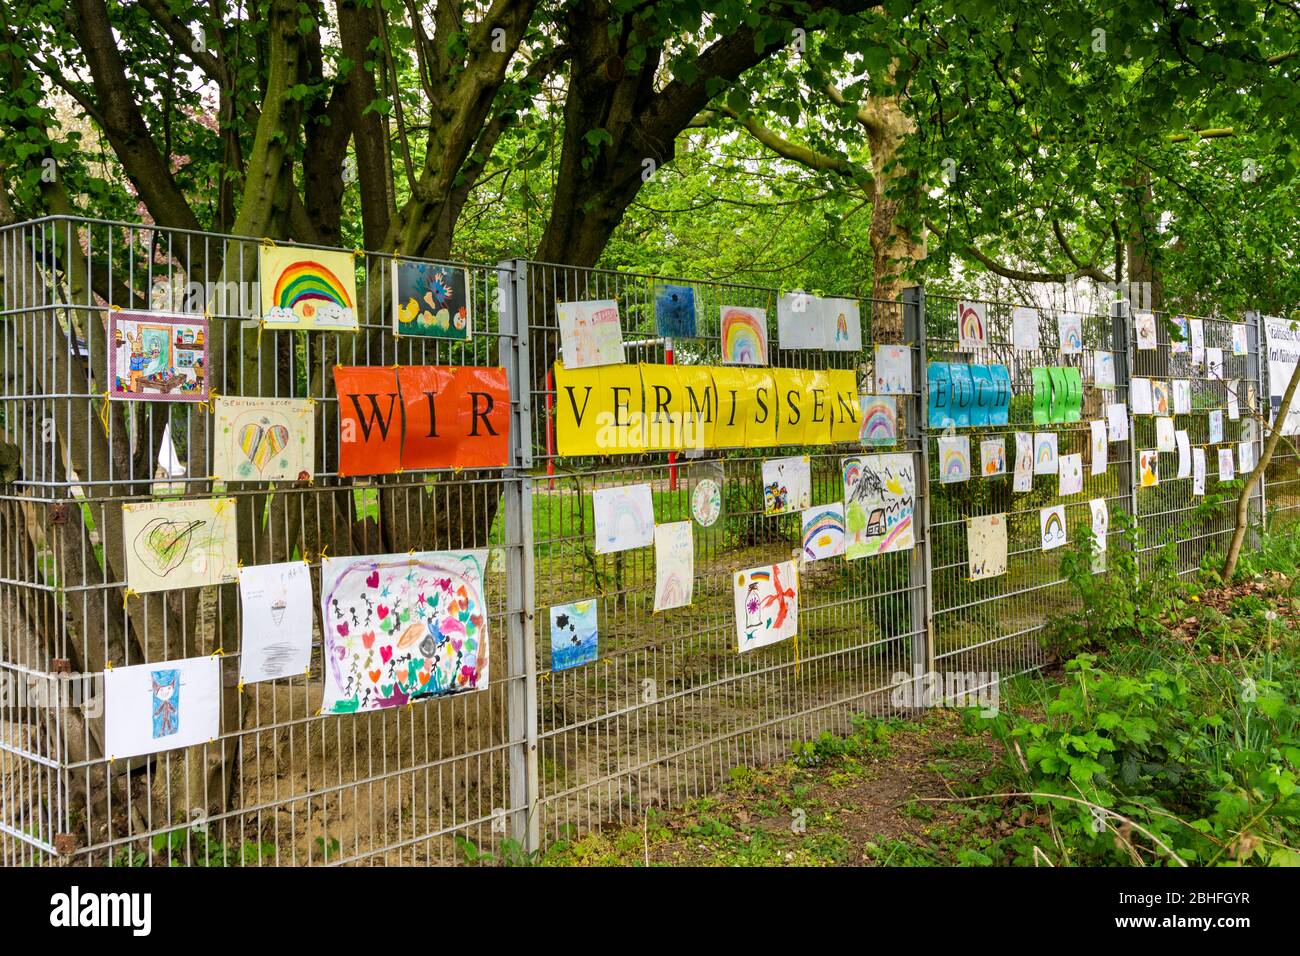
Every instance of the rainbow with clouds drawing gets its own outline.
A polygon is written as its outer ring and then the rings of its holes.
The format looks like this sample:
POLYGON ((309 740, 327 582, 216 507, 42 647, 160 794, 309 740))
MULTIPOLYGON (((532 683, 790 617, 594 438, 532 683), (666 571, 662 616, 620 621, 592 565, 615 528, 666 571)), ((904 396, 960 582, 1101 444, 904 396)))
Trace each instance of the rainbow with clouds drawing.
POLYGON ((1041 550, 1050 550, 1065 544, 1067 540, 1064 507, 1059 505, 1054 507, 1041 509, 1040 514, 1040 524, 1041 550))
POLYGON ((768 364, 767 359, 768 350, 766 316, 765 309, 739 306, 723 306, 721 310, 721 334, 723 362, 729 364, 764 366, 768 364))
POLYGON ((264 327, 312 330, 357 330, 358 318, 355 305, 357 298, 353 257, 351 253, 270 246, 263 246, 259 253, 262 318, 264 327))

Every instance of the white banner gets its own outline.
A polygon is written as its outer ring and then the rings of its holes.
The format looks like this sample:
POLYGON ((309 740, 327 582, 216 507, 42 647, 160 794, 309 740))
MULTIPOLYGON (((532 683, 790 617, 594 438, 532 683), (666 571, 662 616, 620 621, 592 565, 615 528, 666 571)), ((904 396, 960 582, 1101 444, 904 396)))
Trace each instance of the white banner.
MULTIPOLYGON (((1300 359, 1300 324, 1284 318, 1263 316, 1267 354, 1270 404, 1270 420, 1275 419, 1283 395, 1300 359)), ((1294 400, 1281 433, 1288 435, 1300 434, 1300 408, 1294 400)))

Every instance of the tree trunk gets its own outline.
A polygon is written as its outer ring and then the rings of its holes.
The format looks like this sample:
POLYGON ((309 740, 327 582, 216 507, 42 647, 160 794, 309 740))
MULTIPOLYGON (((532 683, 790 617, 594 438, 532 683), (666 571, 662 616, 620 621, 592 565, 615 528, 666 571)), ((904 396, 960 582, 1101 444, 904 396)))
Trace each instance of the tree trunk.
POLYGON ((1268 466, 1277 447, 1283 438, 1282 429, 1285 423, 1300 380, 1300 366, 1298 364, 1289 381, 1274 419, 1274 424, 1265 443, 1260 459, 1250 474, 1244 481, 1236 506, 1236 522, 1221 572, 1223 583, 1228 583, 1235 571, 1248 528, 1251 495, 1256 483, 1264 480, 1268 466))
POLYGON ((871 119, 868 135, 874 177, 872 215, 869 235, 873 257, 873 334, 876 342, 896 343, 904 341, 901 309, 881 307, 880 303, 898 301, 914 267, 926 258, 926 247, 923 229, 915 214, 919 204, 919 176, 899 161, 899 152, 906 139, 916 131, 914 122, 901 106, 897 96, 872 96, 866 110, 871 119))

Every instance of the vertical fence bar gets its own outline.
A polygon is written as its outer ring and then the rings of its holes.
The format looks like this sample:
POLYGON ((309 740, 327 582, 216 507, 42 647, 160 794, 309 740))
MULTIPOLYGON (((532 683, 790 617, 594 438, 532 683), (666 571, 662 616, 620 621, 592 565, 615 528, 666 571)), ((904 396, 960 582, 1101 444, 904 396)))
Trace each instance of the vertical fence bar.
POLYGON ((1127 299, 1117 299, 1112 305, 1112 344, 1114 355, 1116 395, 1123 395, 1128 428, 1128 468, 1120 470, 1121 491, 1127 499, 1129 513, 1135 522, 1138 518, 1137 477, 1138 459, 1131 385, 1134 358, 1132 337, 1130 333, 1131 315, 1127 299))
MULTIPOLYGON (((1261 410, 1271 407, 1268 401, 1267 362, 1263 360, 1264 344, 1262 313, 1258 311, 1248 311, 1245 315, 1247 331, 1247 375, 1254 386, 1254 401, 1248 404, 1244 400, 1245 396, 1238 394, 1238 404, 1244 417, 1254 422, 1253 461, 1257 462, 1261 459, 1265 434, 1263 424, 1268 418, 1261 410)), ((1267 526, 1267 467, 1259 475, 1257 495, 1257 513, 1252 521, 1248 541, 1250 547, 1259 547, 1259 530, 1267 526)), ((1253 394, 1247 386, 1247 396, 1253 394)), ((1243 383, 1239 382, 1238 387, 1240 392, 1243 383)))
MULTIPOLYGON (((934 649, 931 539, 929 529, 929 431, 926 380, 926 323, 924 286, 906 288, 903 293, 903 320, 904 342, 912 344, 912 366, 913 388, 918 396, 915 413, 907 417, 906 434, 908 446, 918 448, 916 492, 917 496, 914 514, 914 545, 909 563, 912 644, 911 651, 913 678, 917 680, 934 669, 934 649)), ((921 685, 916 682, 912 699, 917 701, 921 685)))
POLYGON ((512 407, 510 439, 510 468, 504 483, 508 604, 506 614, 510 685, 508 703, 509 771, 510 806, 514 809, 511 835, 527 853, 538 846, 537 797, 537 726, 536 664, 533 643, 534 623, 532 501, 532 481, 525 472, 532 465, 532 391, 526 291, 526 262, 516 259, 498 264, 498 292, 500 297, 501 359, 507 370, 512 407))

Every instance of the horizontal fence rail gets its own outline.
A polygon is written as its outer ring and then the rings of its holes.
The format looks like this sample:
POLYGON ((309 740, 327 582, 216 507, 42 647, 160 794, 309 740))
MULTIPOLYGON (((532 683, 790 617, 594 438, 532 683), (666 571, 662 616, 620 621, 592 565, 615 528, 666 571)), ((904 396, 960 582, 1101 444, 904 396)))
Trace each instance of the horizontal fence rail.
MULTIPOLYGON (((1043 665, 1046 616, 1072 607, 1058 553, 1040 550, 1040 510, 1063 503, 1071 543, 1089 527, 1092 500, 1137 519, 1139 558, 1146 571, 1188 573, 1226 545, 1236 501, 1220 493, 1208 415, 1223 412, 1222 448, 1261 450, 1269 398, 1261 319, 1249 317, 1245 354, 1234 353, 1234 322, 1198 318, 1205 348, 1222 350, 1223 366, 1210 369, 1178 344, 1176 317, 1157 314, 1154 348, 1121 304, 1112 314, 1078 314, 1078 340, 1063 350, 1055 314, 1037 314, 1038 347, 1016 341, 1017 306, 985 301, 983 344, 960 348, 962 300, 912 288, 897 302, 849 296, 860 316, 852 351, 784 348, 777 332, 778 289, 509 259, 498 264, 430 263, 464 271, 468 341, 394 335, 393 255, 354 252, 356 332, 280 330, 262 324, 258 260, 268 240, 58 216, 0 229, 0 691, 0 864, 37 865, 59 860, 96 865, 448 864, 498 861, 710 792, 735 768, 779 760, 796 742, 848 727, 857 715, 906 712, 915 700, 904 691, 926 673, 960 674, 970 692, 1043 665), (135 594, 126 585, 123 504, 231 495, 240 565, 304 561, 319 596, 324 558, 431 551, 481 551, 491 667, 487 688, 364 713, 322 714, 327 640, 316 607, 310 667, 296 676, 240 685, 245 640, 236 583, 135 594), (723 367, 723 308, 764 309, 768 338, 757 360, 769 368, 853 372, 863 393, 874 392, 876 345, 899 346, 913 384, 898 394, 895 443, 705 448, 573 456, 558 446, 559 302, 616 300, 627 364, 723 367), (340 459, 341 410, 333 373, 337 367, 502 369, 509 386, 509 450, 504 467, 415 469, 350 478, 340 459), (311 399, 315 459, 303 480, 217 482, 212 403, 157 400, 118 402, 107 396, 113 317, 126 310, 207 316, 205 379, 213 395, 311 399), (897 454, 915 477, 914 547, 861 559, 803 560, 800 515, 763 513, 762 461, 806 453, 814 506, 842 501, 845 457, 897 454), (220 658, 220 734, 206 744, 121 760, 105 752, 104 671, 207 655, 220 658), (628 484, 649 484, 655 523, 690 522, 694 565, 690 605, 657 611, 654 548, 597 553, 592 492, 628 484), (1007 424, 958 428, 971 447, 971 479, 945 483, 938 423, 929 421, 927 369, 932 362, 1006 366, 1012 390, 1007 424), (733 583, 739 570, 791 560, 799 563, 798 637, 738 654, 733 583), (1155 418, 1132 411, 1132 378, 1189 382, 1191 410, 1169 415, 1195 446, 1207 446, 1209 496, 1199 497, 1166 453, 1158 486, 1142 487, 1138 456, 1156 447, 1155 418), (1028 492, 1012 490, 1017 434, 1054 431, 1060 453, 1083 456, 1082 491, 1060 498, 1057 475, 1036 475, 1028 492), (598 632, 598 658, 580 667, 555 666, 551 612, 589 601, 598 632), (1076 368, 1083 387, 1078 420, 1050 425, 1034 421, 1034 369, 1076 368), (969 519, 1007 515, 1007 573, 972 581, 966 556, 969 519), (689 335, 657 334, 656 283, 690 289, 697 323, 689 335), (1107 443, 1107 463, 1094 470, 1089 425, 1123 402, 1128 440, 1107 443), (700 485, 717 488, 717 521, 693 519, 692 496, 700 485), (1005 472, 981 475, 981 443, 1002 442, 1005 472), (1102 360, 1113 368, 1114 384, 1096 380, 1102 360)), ((1287 521, 1300 507, 1298 460, 1285 444, 1252 501, 1254 519, 1287 521)))

